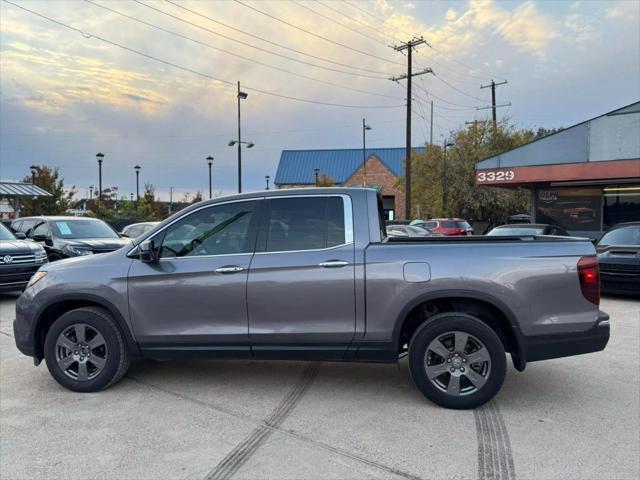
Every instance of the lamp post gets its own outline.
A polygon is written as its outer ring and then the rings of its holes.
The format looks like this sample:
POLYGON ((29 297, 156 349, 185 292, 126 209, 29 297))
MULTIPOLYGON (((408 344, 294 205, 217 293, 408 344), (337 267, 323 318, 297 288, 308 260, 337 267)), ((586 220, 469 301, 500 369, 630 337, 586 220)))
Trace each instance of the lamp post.
POLYGON ((233 146, 237 144, 237 152, 238 174, 238 193, 242 193, 242 181, 241 177, 242 173, 241 166, 241 150, 242 144, 246 144, 247 148, 252 148, 255 144, 252 142, 243 142, 241 139, 241 100, 247 99, 248 94, 240 90, 240 80, 237 83, 237 107, 238 129, 238 140, 231 140, 228 145, 233 146))
POLYGON ((139 175, 141 168, 141 166, 139 165, 135 165, 134 168, 136 175, 136 202, 139 202, 140 199, 139 194, 139 175))
POLYGON ((98 195, 99 200, 103 199, 102 198, 102 164, 104 156, 101 152, 97 152, 96 156, 98 163, 99 176, 98 195))
MULTIPOLYGON (((38 168, 36 165, 31 165, 30 167, 32 179, 32 185, 35 186, 36 180, 36 175, 38 168)), ((36 213, 36 200, 35 191, 34 194, 32 198, 32 214, 35 215, 36 213)))
POLYGON ((270 176, 268 175, 265 176, 266 186, 266 190, 269 190, 269 186, 270 176))
POLYGON ((320 169, 318 168, 314 168, 315 180, 315 186, 318 187, 319 185, 319 175, 320 169))
POLYGON ((209 189, 209 199, 213 198, 212 197, 212 166, 214 159, 215 158, 211 155, 205 158, 208 164, 208 169, 209 189))
POLYGON ((446 216, 448 211, 448 178, 447 151, 447 147, 453 147, 455 144, 445 139, 443 145, 443 216, 446 216))
POLYGON ((371 126, 367 125, 364 117, 362 120, 362 126, 363 148, 363 186, 367 187, 365 186, 367 185, 366 174, 366 159, 367 161, 366 154, 366 131, 372 129, 371 126))

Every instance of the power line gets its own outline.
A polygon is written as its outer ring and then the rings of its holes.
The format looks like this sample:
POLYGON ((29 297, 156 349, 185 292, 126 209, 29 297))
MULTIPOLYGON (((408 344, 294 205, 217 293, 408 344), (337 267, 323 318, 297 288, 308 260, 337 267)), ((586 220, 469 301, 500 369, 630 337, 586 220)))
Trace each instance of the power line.
POLYGON ((435 73, 433 73, 434 77, 452 89, 468 97, 479 101, 484 102, 485 100, 470 94, 458 88, 450 83, 440 76, 435 73))
MULTIPOLYGON (((153 56, 94 34, 88 33, 82 30, 15 3, 9 0, 3 0, 3 1, 20 9, 56 24, 81 34, 86 39, 92 38, 163 64, 212 80, 225 84, 235 86, 235 82, 218 78, 208 74, 153 56)), ((392 105, 388 106, 378 105, 357 105, 343 104, 313 100, 281 94, 253 87, 244 87, 248 90, 279 98, 306 103, 313 104, 346 108, 357 108, 372 109, 395 108, 404 107, 404 105, 392 105)))
POLYGON ((315 37, 330 43, 358 53, 364 55, 392 64, 400 65, 399 63, 355 48, 336 41, 298 26, 264 11, 259 9, 240 0, 233 0, 233 1, 267 17, 315 37))
POLYGON ((364 90, 342 85, 312 77, 285 69, 226 50, 173 31, 164 28, 137 18, 114 9, 99 4, 91 0, 84 0, 89 3, 96 6, 134 21, 169 34, 185 39, 203 46, 265 67, 312 81, 355 92, 387 98, 400 99, 399 97, 364 90))
MULTIPOLYGON (((388 75, 384 72, 378 71, 339 62, 292 48, 277 42, 272 41, 267 39, 222 22, 195 10, 186 7, 170 0, 164 0, 176 7, 195 15, 230 29, 251 37, 286 50, 290 51, 332 64, 357 70, 382 75, 388 75)), ((308 65, 350 75, 367 77, 372 78, 382 78, 382 77, 360 74, 335 69, 299 60, 292 57, 285 56, 272 51, 261 48, 224 35, 206 28, 162 10, 143 3, 137 0, 133 0, 141 5, 167 16, 222 37, 249 47, 256 49, 294 61, 308 65)))
POLYGON ((370 25, 369 23, 353 17, 331 6, 326 3, 319 0, 315 0, 315 2, 330 10, 331 10, 348 19, 361 25, 366 27, 375 32, 381 39, 383 36, 378 29, 370 25))
POLYGON ((387 44, 371 36, 360 31, 343 24, 334 19, 315 10, 308 6, 301 3, 296 0, 289 0, 293 3, 319 16, 348 30, 380 44, 386 47, 387 44))
MULTIPOLYGON (((378 16, 366 10, 347 0, 341 0, 346 4, 359 11, 379 21, 384 25, 389 20, 378 16)), ((433 62, 448 70, 464 75, 481 79, 486 80, 492 77, 492 75, 486 74, 482 76, 469 73, 460 73, 453 69, 445 65, 434 60, 433 62)), ((451 56, 450 60, 472 71, 482 71, 451 56)), ((448 59, 448 55, 447 55, 436 47, 431 46, 431 48, 441 56, 448 59)), ((407 35, 411 36, 415 35, 415 32, 409 32, 401 27, 400 31, 407 35)), ((418 54, 419 51, 415 50, 418 54)))
MULTIPOLYGON (((251 48, 298 63, 330 71, 353 76, 381 79, 384 77, 376 75, 372 75, 347 71, 325 66, 299 59, 272 51, 243 41, 215 31, 153 6, 144 3, 138 0, 133 0, 137 3, 149 9, 212 34, 245 46, 251 48)), ((178 7, 211 21, 218 23, 217 21, 181 5, 175 4, 178 7)), ((313 57, 324 61, 352 68, 359 68, 324 59, 321 57, 313 57)), ((384 72, 377 72, 373 70, 361 69, 360 70, 384 75, 384 72)), ((312 56, 293 49, 289 49, 305 55, 312 56)), ((281 45, 262 39, 266 42, 273 43, 278 46, 281 45)), ((287 48, 282 45, 281 48, 287 48)), ((166 0, 169 3, 174 3, 166 0)), ((227 28, 234 28, 229 26, 227 28)))

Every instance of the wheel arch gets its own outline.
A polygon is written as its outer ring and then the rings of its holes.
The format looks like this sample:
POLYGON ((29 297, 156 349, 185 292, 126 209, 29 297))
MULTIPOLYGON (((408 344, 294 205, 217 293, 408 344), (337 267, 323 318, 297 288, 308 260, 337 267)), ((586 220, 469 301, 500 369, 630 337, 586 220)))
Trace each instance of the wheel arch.
POLYGON ((399 354, 406 340, 412 336, 419 326, 428 321, 432 317, 424 315, 423 308, 434 308, 433 315, 447 311, 466 313, 475 316, 494 329, 511 355, 514 366, 518 371, 523 371, 526 366, 526 352, 518 319, 510 308, 494 296, 480 292, 463 290, 447 290, 443 291, 431 292, 416 297, 403 308, 396 318, 393 333, 393 343, 399 354))
POLYGON ((57 297, 52 301, 40 308, 36 315, 36 320, 33 324, 31 333, 34 343, 34 356, 38 361, 45 357, 43 351, 46 334, 55 320, 65 313, 78 308, 87 307, 97 307, 106 310, 111 316, 124 336, 129 353, 133 356, 140 356, 140 350, 124 318, 117 308, 110 302, 101 297, 88 294, 79 294, 75 295, 65 295, 57 297))

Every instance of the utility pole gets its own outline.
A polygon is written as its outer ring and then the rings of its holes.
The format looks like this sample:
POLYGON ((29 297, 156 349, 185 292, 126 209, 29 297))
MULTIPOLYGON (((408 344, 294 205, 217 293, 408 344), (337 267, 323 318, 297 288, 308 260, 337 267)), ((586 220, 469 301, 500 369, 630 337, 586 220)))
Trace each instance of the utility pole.
POLYGON ((434 73, 430 67, 414 74, 412 71, 412 52, 415 47, 424 44, 428 45, 426 41, 421 37, 416 37, 404 43, 391 47, 396 51, 401 52, 407 50, 407 74, 396 77, 390 79, 397 82, 402 79, 407 79, 407 85, 406 134, 405 183, 405 219, 410 219, 411 215, 411 110, 412 88, 412 77, 428 73, 434 73))
POLYGON ((489 85, 481 85, 481 89, 487 88, 491 88, 492 96, 492 106, 490 107, 477 108, 477 110, 492 108, 492 114, 493 126, 494 134, 497 130, 497 114, 496 109, 500 107, 506 106, 510 106, 512 103, 500 105, 496 105, 496 86, 507 84, 507 80, 500 82, 496 83, 492 80, 489 85))
POLYGON ((430 145, 433 145, 433 99, 430 103, 430 145))
POLYGON ((170 199, 169 206, 168 211, 169 209, 169 214, 170 216, 172 212, 173 194, 173 188, 174 187, 170 186, 170 199))

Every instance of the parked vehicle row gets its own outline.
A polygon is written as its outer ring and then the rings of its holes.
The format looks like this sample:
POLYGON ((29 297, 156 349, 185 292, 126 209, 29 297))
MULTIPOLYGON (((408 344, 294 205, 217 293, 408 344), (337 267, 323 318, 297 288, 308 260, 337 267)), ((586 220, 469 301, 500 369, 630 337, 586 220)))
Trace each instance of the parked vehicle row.
POLYGON ((600 240, 596 246, 600 268, 602 289, 604 293, 640 296, 640 222, 632 222, 617 225, 608 231, 600 240))
POLYGON ((27 217, 15 220, 11 225, 14 231, 24 233, 27 237, 40 244, 45 250, 50 261, 58 260, 65 258, 111 252, 129 244, 131 240, 121 238, 119 234, 105 222, 98 219, 82 217, 50 216, 40 216, 38 217, 27 217))
POLYGON ((15 345, 38 364, 44 358, 51 374, 63 387, 87 393, 111 386, 125 374, 131 358, 214 357, 394 362, 407 353, 412 380, 421 392, 437 404, 451 408, 472 408, 487 402, 498 392, 506 375, 506 351, 521 372, 528 362, 603 350, 609 339, 608 315, 599 311, 599 279, 595 248, 587 239, 545 236, 521 237, 457 236, 388 237, 384 232, 382 201, 374 189, 321 188, 271 191, 217 198, 183 209, 119 251, 53 262, 40 269, 16 303, 15 345))
POLYGON ((23 290, 26 286, 32 276, 41 266, 47 262, 47 255, 43 247, 36 243, 22 239, 18 239, 10 230, 0 223, 0 291, 6 291, 23 290))

